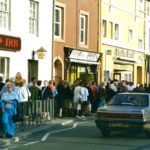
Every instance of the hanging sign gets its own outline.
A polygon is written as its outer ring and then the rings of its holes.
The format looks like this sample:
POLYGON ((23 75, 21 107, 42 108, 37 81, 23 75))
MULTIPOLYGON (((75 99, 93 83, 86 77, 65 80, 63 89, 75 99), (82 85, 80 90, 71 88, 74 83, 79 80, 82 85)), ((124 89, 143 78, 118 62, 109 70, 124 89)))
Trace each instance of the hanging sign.
POLYGON ((18 37, 9 36, 3 35, 0 34, 0 49, 6 50, 9 51, 19 51, 21 48, 21 39, 18 37))

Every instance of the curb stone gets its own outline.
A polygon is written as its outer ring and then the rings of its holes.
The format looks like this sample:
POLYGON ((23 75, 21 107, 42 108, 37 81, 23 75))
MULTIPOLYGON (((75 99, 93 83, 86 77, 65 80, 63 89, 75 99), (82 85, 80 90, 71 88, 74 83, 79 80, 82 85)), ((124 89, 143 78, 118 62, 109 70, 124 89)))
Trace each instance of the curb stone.
POLYGON ((64 126, 72 123, 75 121, 72 119, 67 120, 63 121, 65 120, 57 120, 48 124, 37 127, 36 126, 33 130, 32 128, 26 131, 17 133, 15 137, 13 139, 14 142, 19 142, 19 141, 24 139, 33 134, 37 132, 41 132, 39 131, 50 129, 57 126, 64 126))

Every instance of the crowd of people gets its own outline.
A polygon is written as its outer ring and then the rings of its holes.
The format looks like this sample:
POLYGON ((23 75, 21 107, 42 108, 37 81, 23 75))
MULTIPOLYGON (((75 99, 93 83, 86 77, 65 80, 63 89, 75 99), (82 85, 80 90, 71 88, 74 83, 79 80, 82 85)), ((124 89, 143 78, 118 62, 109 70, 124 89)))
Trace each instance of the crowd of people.
POLYGON ((0 132, 2 137, 6 137, 10 138, 15 135, 15 123, 13 120, 13 115, 17 114, 17 109, 18 103, 24 106, 24 111, 26 111, 28 106, 28 101, 45 100, 53 98, 55 99, 55 116, 61 118, 64 116, 70 116, 85 120, 85 116, 96 112, 98 107, 105 105, 116 93, 123 92, 133 92, 131 91, 141 92, 150 91, 149 87, 145 86, 141 84, 137 84, 136 86, 131 82, 113 80, 109 80, 106 85, 104 82, 97 84, 94 82, 91 83, 86 81, 82 81, 78 79, 72 84, 66 81, 61 80, 56 86, 55 82, 51 80, 43 80, 45 81, 38 80, 33 76, 31 83, 26 83, 26 80, 22 76, 20 72, 17 72, 15 77, 6 80, 5 84, 0 76, 0 110, 1 108, 0 115, 0 132))

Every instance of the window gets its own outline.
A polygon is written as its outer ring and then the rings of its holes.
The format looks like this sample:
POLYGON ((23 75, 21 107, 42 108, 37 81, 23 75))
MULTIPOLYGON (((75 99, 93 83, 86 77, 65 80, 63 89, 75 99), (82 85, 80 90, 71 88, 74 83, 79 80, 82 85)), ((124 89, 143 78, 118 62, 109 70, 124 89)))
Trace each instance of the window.
POLYGON ((143 43, 142 39, 139 39, 138 43, 138 47, 140 50, 143 49, 143 43))
POLYGON ((139 10, 144 11, 144 0, 139 0, 139 10))
POLYGON ((88 23, 87 19, 87 15, 80 15, 80 44, 87 45, 87 23, 88 23))
POLYGON ((119 40, 119 24, 115 24, 115 40, 119 40))
POLYGON ((54 27, 54 32, 55 38, 57 38, 62 39, 63 37, 63 8, 61 7, 56 6, 55 10, 55 14, 54 27))
POLYGON ((106 25, 106 20, 103 20, 102 23, 102 36, 105 37, 106 37, 106 33, 107 32, 106 28, 107 30, 106 25))
POLYGON ((39 5, 39 3, 35 1, 30 1, 30 10, 29 25, 29 33, 33 34, 37 36, 38 36, 38 23, 39 17, 38 19, 39 15, 38 17, 39 5))
POLYGON ((113 23, 111 22, 109 22, 110 30, 110 38, 113 39, 113 23))
POLYGON ((133 40, 133 30, 129 29, 129 42, 133 40))
POLYGON ((10 11, 9 13, 10 10, 9 5, 10 7, 9 0, 0 0, 0 27, 3 28, 8 29, 9 25, 9 17, 10 11))
POLYGON ((150 3, 148 1, 146 8, 147 16, 150 16, 150 3))
POLYGON ((8 77, 9 71, 9 59, 8 58, 0 57, 0 76, 2 76, 5 81, 9 76, 8 77))

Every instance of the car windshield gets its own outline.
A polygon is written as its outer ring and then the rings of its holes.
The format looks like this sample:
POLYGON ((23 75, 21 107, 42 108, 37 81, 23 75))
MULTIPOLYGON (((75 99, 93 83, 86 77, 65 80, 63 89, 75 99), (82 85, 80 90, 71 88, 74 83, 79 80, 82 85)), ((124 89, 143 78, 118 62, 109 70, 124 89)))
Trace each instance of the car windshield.
POLYGON ((148 95, 136 94, 118 94, 114 96, 110 102, 109 105, 124 105, 139 106, 148 106, 149 104, 148 99, 148 95))

